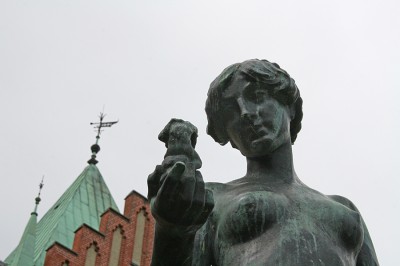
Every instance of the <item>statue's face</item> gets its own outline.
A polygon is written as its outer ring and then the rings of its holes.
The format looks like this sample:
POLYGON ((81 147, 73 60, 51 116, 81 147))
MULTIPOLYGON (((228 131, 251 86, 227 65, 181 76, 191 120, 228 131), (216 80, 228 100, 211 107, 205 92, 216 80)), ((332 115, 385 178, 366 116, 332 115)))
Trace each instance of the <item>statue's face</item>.
POLYGON ((223 109, 222 114, 227 133, 232 144, 238 148, 245 157, 258 157, 270 154, 283 144, 291 142, 290 133, 290 115, 289 108, 270 96, 265 84, 261 84, 257 82, 251 82, 247 80, 241 75, 236 75, 230 85, 224 92, 222 96, 222 101, 223 109))

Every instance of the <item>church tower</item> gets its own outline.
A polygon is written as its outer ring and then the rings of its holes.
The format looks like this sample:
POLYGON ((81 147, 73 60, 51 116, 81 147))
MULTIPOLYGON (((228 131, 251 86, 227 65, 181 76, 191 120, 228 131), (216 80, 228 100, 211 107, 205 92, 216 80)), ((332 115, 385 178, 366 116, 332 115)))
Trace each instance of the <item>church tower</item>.
POLYGON ((153 245, 154 231, 154 220, 150 212, 149 204, 146 198, 133 190, 126 198, 125 203, 124 214, 121 214, 97 166, 96 154, 101 150, 98 142, 102 128, 111 126, 118 122, 103 122, 104 115, 100 114, 100 123, 93 123, 98 131, 95 144, 91 146, 92 155, 87 166, 83 171, 39 221, 37 223, 37 208, 40 201, 40 191, 36 200, 36 204, 18 246, 14 250, 5 260, 6 266, 26 266, 31 265, 40 266, 44 265, 85 266, 107 265, 111 266, 126 265, 136 265, 145 266, 150 265, 153 245))

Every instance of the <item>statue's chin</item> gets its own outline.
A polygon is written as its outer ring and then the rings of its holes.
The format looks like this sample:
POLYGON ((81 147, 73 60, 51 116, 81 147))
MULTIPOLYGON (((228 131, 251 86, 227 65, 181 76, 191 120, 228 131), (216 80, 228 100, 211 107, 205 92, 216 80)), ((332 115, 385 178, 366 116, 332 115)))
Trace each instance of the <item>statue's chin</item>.
POLYGON ((257 139, 251 142, 251 148, 256 150, 261 148, 262 149, 264 150, 265 148, 270 147, 272 146, 273 142, 271 138, 267 136, 263 136, 263 137, 257 139))
POLYGON ((242 155, 243 155, 250 158, 255 158, 264 156, 272 154, 273 151, 277 148, 273 140, 271 139, 266 136, 261 138, 260 138, 251 142, 249 146, 251 146, 246 150, 241 150, 242 155))

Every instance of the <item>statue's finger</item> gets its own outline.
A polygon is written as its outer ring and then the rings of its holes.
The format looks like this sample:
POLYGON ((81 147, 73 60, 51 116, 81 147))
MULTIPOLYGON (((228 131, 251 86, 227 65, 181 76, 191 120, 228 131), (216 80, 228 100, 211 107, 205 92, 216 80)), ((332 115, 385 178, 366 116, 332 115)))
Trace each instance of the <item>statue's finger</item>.
POLYGON ((202 211, 204 207, 205 201, 205 185, 202 178, 200 171, 196 171, 195 177, 194 190, 192 198, 191 205, 187 212, 185 214, 185 219, 186 219, 192 222, 192 224, 199 224, 199 218, 202 214, 202 211))
POLYGON ((157 194, 157 197, 162 200, 168 202, 172 201, 178 197, 178 191, 177 191, 180 184, 179 180, 180 180, 185 170, 185 164, 181 162, 176 162, 173 166, 169 171, 162 176, 160 182, 161 186, 157 194))
POLYGON ((192 205, 198 210, 203 207, 205 200, 205 185, 200 172, 198 171, 195 172, 196 183, 195 192, 193 198, 193 203, 192 205))
POLYGON ((214 203, 213 194, 211 190, 205 189, 205 202, 202 211, 199 216, 197 220, 198 223, 201 224, 205 222, 212 211, 214 207, 214 203))
POLYGON ((170 179, 174 179, 170 176, 167 176, 158 191, 153 204, 154 210, 159 216, 166 218, 170 216, 171 215, 171 211, 176 207, 176 196, 174 197, 176 194, 177 189, 179 185, 178 182, 170 182, 170 179))
POLYGON ((158 192, 157 197, 154 203, 154 207, 156 208, 156 212, 165 219, 172 223, 182 223, 182 214, 190 207, 192 194, 191 187, 193 186, 194 180, 191 183, 190 178, 183 177, 186 168, 185 164, 181 162, 177 162, 168 172, 165 177, 158 192))
POLYGON ((150 199, 156 195, 160 186, 159 183, 162 173, 162 167, 161 165, 157 165, 154 171, 149 175, 147 180, 148 186, 148 199, 150 199))
POLYGON ((180 203, 180 207, 187 212, 191 207, 193 202, 194 194, 195 194, 196 182, 195 177, 191 176, 183 176, 180 180, 179 192, 180 203))

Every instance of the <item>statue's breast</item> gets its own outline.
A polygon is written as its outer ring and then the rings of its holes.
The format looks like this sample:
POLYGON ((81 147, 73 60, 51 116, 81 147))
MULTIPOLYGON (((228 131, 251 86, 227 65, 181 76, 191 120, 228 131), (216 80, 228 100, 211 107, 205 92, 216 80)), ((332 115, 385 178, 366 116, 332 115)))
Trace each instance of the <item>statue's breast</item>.
POLYGON ((254 191, 226 197, 224 203, 218 206, 219 211, 218 232, 219 237, 221 237, 231 241, 228 242, 237 243, 246 242, 257 237, 276 224, 283 217, 285 217, 286 207, 288 203, 284 196, 268 191, 254 191))
POLYGON ((332 241, 338 240, 341 246, 346 249, 359 250, 363 241, 364 232, 360 214, 356 211, 352 210, 340 203, 328 198, 325 198, 311 202, 307 208, 302 208, 308 210, 303 214, 304 218, 301 220, 311 219, 308 217, 312 217, 310 225, 316 233, 322 232, 325 237, 332 239, 332 241))
POLYGON ((262 235, 268 237, 269 241, 268 245, 274 244, 283 245, 293 242, 300 246, 313 245, 309 248, 316 251, 319 245, 329 245, 336 244, 348 250, 358 250, 363 240, 363 229, 359 213, 321 194, 305 192, 297 193, 278 193, 266 190, 261 191, 236 191, 237 193, 228 193, 218 199, 215 207, 214 222, 215 235, 218 240, 230 245, 248 242, 262 235))

